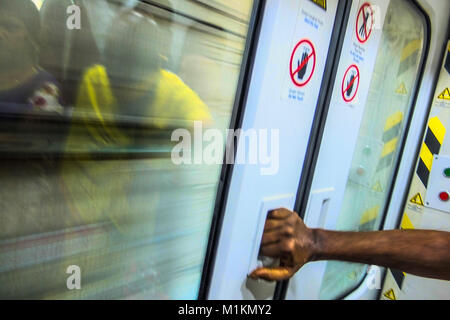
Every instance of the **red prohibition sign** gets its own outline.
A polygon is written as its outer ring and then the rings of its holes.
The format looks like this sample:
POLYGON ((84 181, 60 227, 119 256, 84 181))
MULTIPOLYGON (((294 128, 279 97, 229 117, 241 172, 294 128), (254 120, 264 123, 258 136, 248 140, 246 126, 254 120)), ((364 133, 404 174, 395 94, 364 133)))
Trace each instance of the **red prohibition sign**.
POLYGON ((296 45, 292 53, 290 60, 290 75, 291 79, 296 86, 301 87, 305 86, 311 79, 314 73, 316 64, 316 52, 314 46, 311 41, 307 40, 308 39, 303 39, 296 45), (299 49, 303 46, 301 45, 305 45, 311 48, 311 53, 305 57, 295 70, 294 70, 293 66, 294 58, 296 54, 298 49, 299 49), (297 74, 309 64, 309 60, 313 59, 313 64, 309 76, 306 77, 306 80, 300 81, 296 78, 297 74))
POLYGON ((342 96, 345 102, 349 103, 350 102, 354 100, 358 91, 360 82, 360 73, 359 69, 356 65, 352 64, 347 70, 344 75, 342 85, 342 96), (348 76, 353 69, 356 73, 354 74, 349 77, 348 76), (357 83, 356 88, 354 85, 357 80, 357 83))
POLYGON ((374 20, 374 14, 373 9, 370 3, 366 2, 361 7, 358 13, 356 24, 356 32, 357 38, 360 43, 365 43, 369 38, 372 32, 374 25, 375 21, 374 20), (369 19, 371 19, 370 29, 368 30, 367 26, 368 28, 369 19), (363 18, 362 25, 360 25, 361 18, 362 20, 363 18), (369 12, 365 10, 368 8, 369 12))

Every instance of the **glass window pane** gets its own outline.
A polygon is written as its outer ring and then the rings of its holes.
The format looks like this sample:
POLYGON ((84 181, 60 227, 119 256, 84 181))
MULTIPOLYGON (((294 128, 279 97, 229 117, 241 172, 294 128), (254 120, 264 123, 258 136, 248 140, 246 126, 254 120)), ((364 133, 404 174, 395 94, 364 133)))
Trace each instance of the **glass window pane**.
POLYGON ((195 124, 224 131, 229 126, 244 50, 253 1, 212 1, 156 0, 153 5, 135 0, 0 0, 0 33, 4 35, 0 49, 0 271, 0 298, 63 299, 193 299, 197 297, 221 168, 220 164, 175 164, 170 153, 178 142, 171 139, 176 128, 191 135, 195 124))
MULTIPOLYGON (((392 0, 389 6, 383 30, 381 42, 371 83, 356 147, 353 157, 351 170, 347 183, 343 204, 338 221, 337 230, 348 231, 354 230, 361 231, 373 231, 379 229, 382 218, 382 214, 395 173, 394 168, 400 146, 400 140, 406 124, 406 120, 411 108, 424 42, 424 23, 422 18, 408 0, 392 0)), ((366 275, 367 265, 330 261, 327 266, 321 289, 320 298, 325 299, 335 299, 347 293, 358 285, 366 275)))

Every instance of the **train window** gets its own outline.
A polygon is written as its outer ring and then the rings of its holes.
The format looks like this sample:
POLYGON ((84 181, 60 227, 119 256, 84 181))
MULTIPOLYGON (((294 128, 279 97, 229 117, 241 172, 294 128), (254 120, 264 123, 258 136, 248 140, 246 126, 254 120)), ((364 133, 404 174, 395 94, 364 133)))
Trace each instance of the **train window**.
MULTIPOLYGON (((367 100, 349 175, 347 181, 344 199, 338 221, 337 230, 375 231, 380 228, 384 210, 395 174, 395 166, 399 153, 402 137, 411 109, 419 72, 419 67, 425 43, 425 21, 412 5, 410 1, 402 0, 390 1, 382 32, 382 36, 367 100)), ((327 265, 320 293, 321 299, 336 299, 348 293, 361 283, 367 272, 367 266, 359 264, 330 261, 327 265)))
POLYGON ((196 299, 198 291, 220 173, 221 165, 177 165, 170 159, 174 144, 170 137, 175 129, 182 128, 190 132, 196 123, 224 130, 229 126, 247 35, 253 1, 122 0, 0 0, 0 155, 0 298, 62 299, 196 299))

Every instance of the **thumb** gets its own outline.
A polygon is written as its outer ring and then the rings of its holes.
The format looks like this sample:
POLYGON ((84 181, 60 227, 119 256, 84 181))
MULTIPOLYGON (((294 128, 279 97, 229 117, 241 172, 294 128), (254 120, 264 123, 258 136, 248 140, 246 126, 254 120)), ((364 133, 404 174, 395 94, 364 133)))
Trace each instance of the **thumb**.
POLYGON ((260 279, 262 279, 268 281, 281 281, 286 280, 290 278, 294 275, 295 271, 293 268, 282 266, 283 267, 267 268, 259 268, 253 271, 249 276, 250 278, 255 280, 260 279))

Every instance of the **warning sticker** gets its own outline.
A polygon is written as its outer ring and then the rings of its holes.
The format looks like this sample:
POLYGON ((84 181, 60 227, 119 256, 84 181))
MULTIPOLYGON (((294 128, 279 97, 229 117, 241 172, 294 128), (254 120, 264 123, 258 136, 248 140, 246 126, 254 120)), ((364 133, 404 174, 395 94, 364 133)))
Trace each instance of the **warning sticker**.
POLYGON ((344 75, 344 77, 342 83, 342 96, 345 102, 349 103, 353 101, 355 98, 357 94, 359 88, 360 80, 360 72, 358 67, 354 64, 347 69, 347 70, 344 75))
POLYGON ((393 289, 391 289, 389 290, 383 294, 383 296, 390 300, 397 300, 393 289))
POLYGON ((404 82, 402 82, 395 92, 400 95, 407 95, 407 91, 406 86, 404 82))
POLYGON ((374 11, 370 3, 366 2, 361 7, 358 14, 356 25, 356 32, 357 38, 360 43, 364 43, 368 41, 375 25, 374 11))
POLYGON ((314 3, 326 11, 327 9, 327 0, 310 0, 314 3))
POLYGON ((445 100, 450 100, 450 92, 449 88, 446 88, 438 97, 438 99, 445 100))
POLYGON ((373 190, 377 192, 383 192, 383 189, 381 185, 380 181, 376 181, 378 182, 372 187, 372 191, 373 190))
POLYGON ((410 202, 415 204, 417 205, 424 206, 424 203, 421 195, 419 194, 421 193, 417 193, 410 201, 410 202))
POLYGON ((296 45, 291 55, 290 64, 290 76, 292 81, 295 86, 299 87, 303 87, 307 85, 311 79, 314 73, 316 64, 316 52, 314 46, 310 40, 303 39, 296 45))

